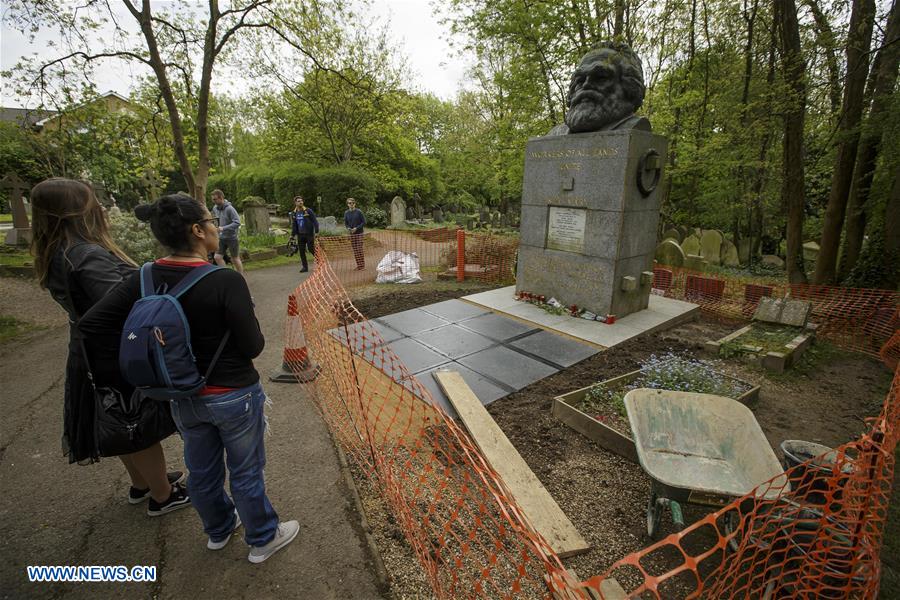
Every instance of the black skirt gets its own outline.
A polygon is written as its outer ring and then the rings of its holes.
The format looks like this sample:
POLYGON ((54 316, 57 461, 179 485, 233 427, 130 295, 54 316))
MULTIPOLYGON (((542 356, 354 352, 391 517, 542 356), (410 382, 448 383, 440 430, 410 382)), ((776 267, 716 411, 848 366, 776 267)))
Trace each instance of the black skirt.
POLYGON ((90 464, 100 459, 97 447, 94 430, 94 399, 86 365, 76 337, 77 332, 70 330, 70 339, 66 370, 62 448, 70 463, 90 464))

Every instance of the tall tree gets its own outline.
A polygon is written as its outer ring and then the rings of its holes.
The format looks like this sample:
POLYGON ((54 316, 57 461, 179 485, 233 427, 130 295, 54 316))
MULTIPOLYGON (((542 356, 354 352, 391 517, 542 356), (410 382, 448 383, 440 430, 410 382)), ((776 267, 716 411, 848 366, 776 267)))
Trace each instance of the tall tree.
POLYGON ((819 252, 813 281, 818 284, 835 283, 837 260, 847 203, 855 165, 859 139, 859 125, 863 109, 865 85, 868 74, 869 54, 875 15, 875 0, 853 0, 846 51, 847 72, 838 131, 838 143, 827 206, 824 219, 819 252))
POLYGON ((803 140, 806 108, 806 67, 802 52, 795 0, 775 0, 775 12, 779 23, 782 51, 782 69, 784 78, 791 95, 784 110, 782 203, 786 206, 787 218, 787 241, 786 264, 790 283, 806 283, 806 275, 803 265, 802 244, 803 214, 805 201, 804 148, 803 140))
POLYGON ((884 119, 891 107, 892 94, 896 84, 900 65, 900 1, 895 0, 891 8, 881 46, 874 61, 872 73, 872 81, 871 106, 862 131, 847 209, 847 218, 844 250, 841 256, 839 273, 840 279, 846 278, 855 265, 861 249, 867 221, 867 205, 876 168, 876 164, 882 144, 884 119))
POLYGON ((210 167, 209 150, 209 111, 214 68, 240 34, 253 30, 266 32, 283 42, 302 49, 311 59, 315 57, 313 36, 319 35, 321 24, 320 13, 338 8, 340 1, 280 2, 273 0, 247 0, 230 2, 227 9, 220 9, 219 0, 208 0, 204 9, 199 5, 176 5, 161 9, 149 0, 121 0, 127 12, 123 14, 111 0, 88 1, 85 6, 73 6, 57 1, 32 2, 27 0, 13 0, 3 18, 23 31, 35 32, 42 28, 55 27, 60 31, 67 53, 48 62, 23 65, 20 71, 24 77, 33 76, 32 83, 45 92, 49 75, 56 69, 66 75, 71 63, 86 70, 97 61, 117 59, 142 65, 152 72, 167 111, 175 157, 182 175, 194 197, 203 200, 210 167), (190 156, 186 139, 189 126, 196 131, 196 157, 190 156), (187 109, 177 101, 180 92, 190 100, 187 109), (133 26, 138 28, 139 36, 134 35, 133 26), (199 69, 199 82, 194 76, 199 69))

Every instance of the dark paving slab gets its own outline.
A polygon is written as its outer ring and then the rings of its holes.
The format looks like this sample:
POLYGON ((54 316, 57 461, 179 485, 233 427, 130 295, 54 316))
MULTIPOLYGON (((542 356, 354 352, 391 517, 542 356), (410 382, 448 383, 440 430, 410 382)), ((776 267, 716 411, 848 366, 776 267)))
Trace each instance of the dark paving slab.
POLYGON ((481 402, 486 405, 512 392, 501 387, 495 382, 490 381, 482 375, 456 362, 449 362, 434 368, 418 373, 415 377, 430 393, 434 401, 449 415, 454 418, 458 417, 455 410, 432 375, 435 371, 446 370, 459 372, 463 378, 481 402))
POLYGON ((448 357, 454 359, 485 349, 498 343, 486 337, 454 324, 436 329, 418 334, 414 337, 422 343, 448 357))
POLYGON ((531 331, 536 331, 537 328, 497 314, 490 313, 463 321, 459 324, 460 326, 495 340, 502 342, 531 331))
POLYGON ((434 329, 448 324, 448 321, 425 311, 421 309, 412 309, 376 319, 379 322, 387 326, 408 336, 411 336, 426 330, 434 329))
POLYGON ((458 362, 482 375, 506 385, 516 390, 521 389, 532 383, 555 373, 558 369, 541 362, 504 346, 496 346, 462 358, 458 362))
POLYGON ((463 301, 453 299, 421 307, 421 310, 425 311, 454 323, 489 313, 490 311, 463 301))
POLYGON ((409 373, 414 374, 441 364, 447 362, 447 357, 434 351, 412 338, 404 338, 386 345, 386 347, 393 351, 406 368, 409 373))
POLYGON ((510 342, 509 345, 551 362, 563 368, 571 366, 599 352, 599 349, 547 331, 543 330, 538 332, 510 342))
POLYGON ((342 327, 332 329, 327 332, 346 346, 348 334, 351 343, 356 351, 362 353, 366 350, 370 350, 381 345, 395 341, 405 336, 401 333, 388 326, 373 320, 369 320, 348 325, 346 330, 342 327), (380 336, 380 340, 376 337, 375 332, 380 336))

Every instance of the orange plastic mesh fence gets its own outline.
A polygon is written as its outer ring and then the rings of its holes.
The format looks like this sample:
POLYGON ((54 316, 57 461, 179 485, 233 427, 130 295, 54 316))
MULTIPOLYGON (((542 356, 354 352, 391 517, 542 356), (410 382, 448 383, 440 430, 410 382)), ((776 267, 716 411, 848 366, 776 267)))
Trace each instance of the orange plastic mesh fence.
POLYGON ((656 266, 654 270, 654 291, 665 296, 699 304, 706 314, 721 317, 747 319, 752 317, 762 297, 769 296, 778 298, 789 297, 810 302, 812 309, 810 321, 818 325, 816 335, 846 349, 877 356, 882 348, 900 327, 900 292, 876 289, 861 289, 776 282, 697 272, 684 269, 656 266))
MULTIPOLYGON (((398 525, 415 552, 438 597, 447 598, 478 596, 491 598, 546 595, 548 588, 543 576, 556 572, 556 581, 564 581, 568 576, 546 542, 530 529, 496 473, 484 461, 470 437, 440 410, 431 406, 429 394, 383 342, 378 332, 353 306, 321 245, 317 253, 317 268, 295 292, 303 331, 284 341, 287 347, 308 346, 309 358, 322 369, 316 380, 307 386, 334 436, 366 475, 374 478, 398 525)), ((285 330, 291 336, 292 326, 285 330)))
POLYGON ((645 549, 629 555, 615 563, 607 573, 586 582, 597 589, 602 579, 612 576, 626 588, 629 597, 662 598, 873 598, 877 595, 880 573, 879 557, 894 469, 894 454, 900 435, 900 370, 898 370, 880 416, 870 420, 871 429, 858 440, 841 446, 832 452, 797 465, 685 529, 645 549))
MULTIPOLYGON (((374 283, 378 279, 380 266, 383 280, 391 281, 393 277, 406 275, 413 268, 409 262, 397 262, 398 255, 390 253, 414 254, 418 262, 418 274, 424 281, 439 278, 456 279, 457 257, 457 229, 443 228, 415 230, 375 230, 359 236, 322 236, 317 239, 319 245, 326 251, 331 269, 345 287, 374 283)), ((465 279, 499 283, 514 281, 514 261, 518 243, 516 238, 477 232, 465 232, 465 279)))
MULTIPOLYGON (((900 369, 879 416, 871 420, 869 433, 829 455, 811 459, 791 469, 680 532, 615 563, 608 572, 580 583, 572 578, 545 540, 531 528, 500 478, 484 459, 470 436, 430 402, 430 396, 352 304, 333 264, 356 260, 349 239, 346 245, 321 243, 317 251, 317 269, 292 293, 284 346, 298 353, 284 364, 298 373, 317 363, 320 375, 307 388, 334 436, 365 475, 373 478, 428 578, 436 597, 543 597, 586 598, 585 584, 599 592, 602 579, 613 577, 634 597, 774 598, 871 597, 878 587, 880 550, 900 425, 900 369)), ((744 305, 764 296, 784 293, 783 286, 737 287, 736 280, 687 280, 700 274, 672 272, 668 294, 694 297, 715 314, 744 315, 744 305)))

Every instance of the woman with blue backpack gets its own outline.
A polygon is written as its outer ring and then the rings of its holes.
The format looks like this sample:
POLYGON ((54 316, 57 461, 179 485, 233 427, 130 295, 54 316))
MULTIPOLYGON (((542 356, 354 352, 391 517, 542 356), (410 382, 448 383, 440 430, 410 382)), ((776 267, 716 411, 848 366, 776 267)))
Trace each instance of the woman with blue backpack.
POLYGON ((189 470, 188 490, 208 536, 207 546, 211 551, 224 548, 237 528, 244 524, 250 562, 260 563, 295 539, 300 527, 297 521, 280 522, 265 492, 263 473, 266 460, 263 438, 266 426, 264 407, 266 398, 252 360, 262 352, 264 343, 246 281, 239 272, 210 265, 205 257, 219 246, 217 223, 205 206, 186 195, 169 195, 134 210, 139 220, 148 221, 155 238, 171 252, 164 258, 148 264, 88 311, 78 327, 91 341, 107 368, 119 369, 123 377, 151 397, 170 401, 174 419, 184 440, 185 462, 189 470), (226 464, 229 472, 231 497, 224 490, 226 464))
MULTIPOLYGON (((67 313, 70 321, 70 335, 64 394, 63 450, 71 463, 90 464, 105 456, 118 455, 130 475, 131 483, 127 498, 130 504, 137 505, 149 499, 148 515, 157 516, 188 506, 189 498, 181 484, 184 478, 180 470, 167 474, 165 457, 160 442, 176 430, 169 416, 138 445, 125 454, 104 452, 98 439, 96 424, 96 409, 87 359, 83 351, 81 336, 75 324, 84 313, 136 270, 136 264, 112 241, 103 209, 90 186, 84 182, 62 178, 52 178, 35 185, 31 192, 32 214, 32 252, 35 258, 35 270, 40 284, 67 313)), ((130 390, 121 389, 126 396, 130 390)))

